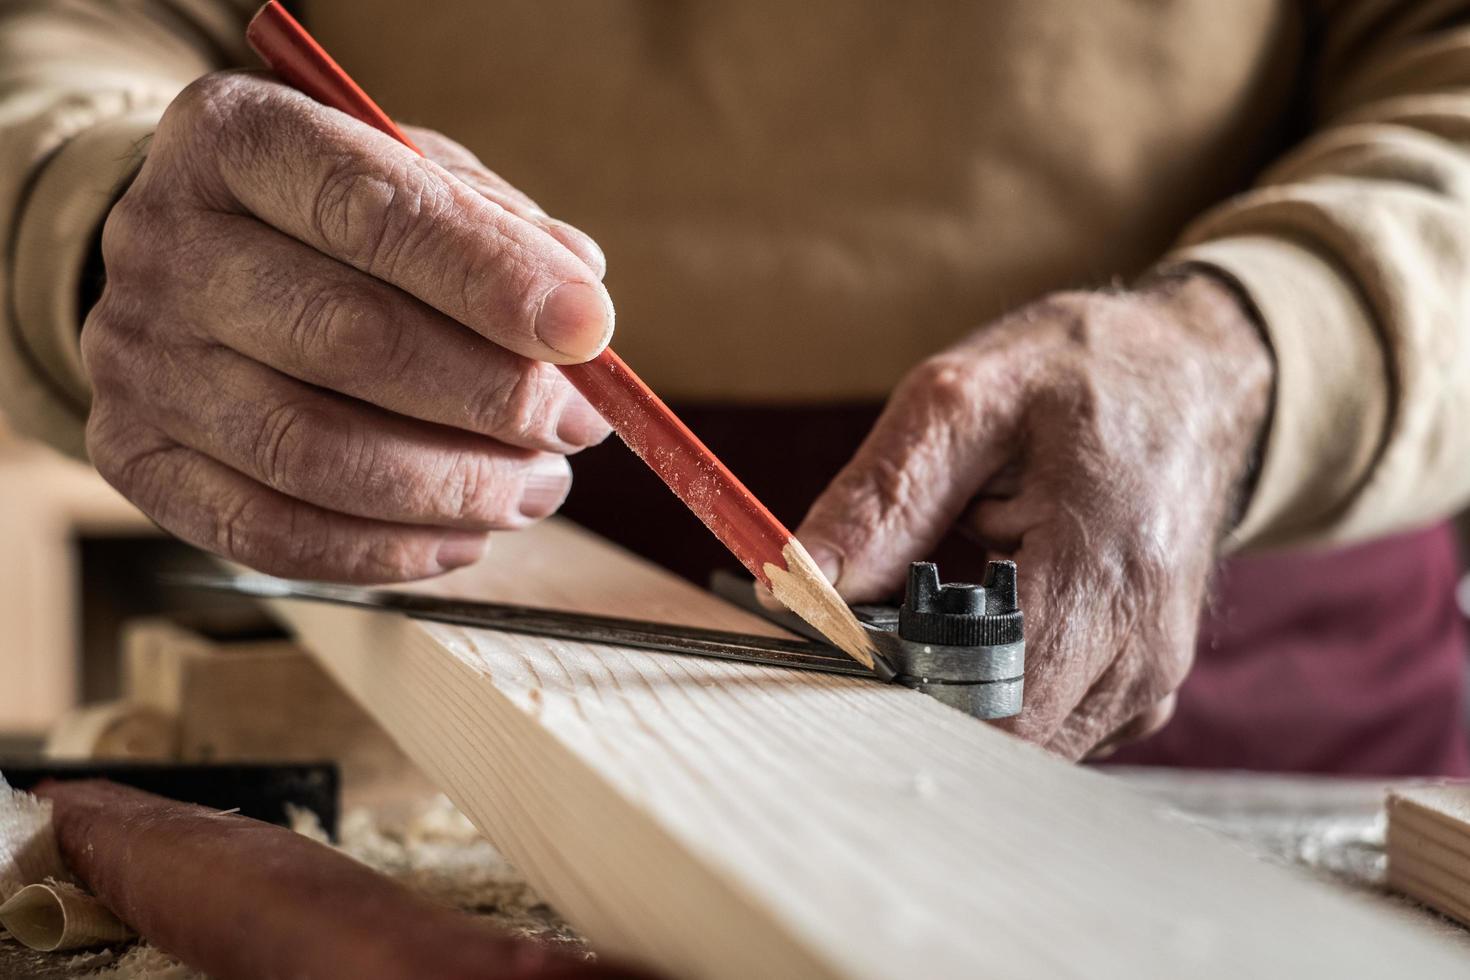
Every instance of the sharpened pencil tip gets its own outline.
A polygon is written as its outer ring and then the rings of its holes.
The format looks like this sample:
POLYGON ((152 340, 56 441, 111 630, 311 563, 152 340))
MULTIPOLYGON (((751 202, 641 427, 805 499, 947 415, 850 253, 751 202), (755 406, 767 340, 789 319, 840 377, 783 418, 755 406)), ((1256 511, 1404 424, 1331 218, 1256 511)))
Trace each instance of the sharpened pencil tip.
POLYGON ((848 606, 799 542, 792 538, 781 551, 787 567, 783 568, 768 562, 762 568, 769 580, 772 594, 784 605, 820 632, 836 646, 857 661, 870 669, 874 667, 874 649, 871 638, 848 606))

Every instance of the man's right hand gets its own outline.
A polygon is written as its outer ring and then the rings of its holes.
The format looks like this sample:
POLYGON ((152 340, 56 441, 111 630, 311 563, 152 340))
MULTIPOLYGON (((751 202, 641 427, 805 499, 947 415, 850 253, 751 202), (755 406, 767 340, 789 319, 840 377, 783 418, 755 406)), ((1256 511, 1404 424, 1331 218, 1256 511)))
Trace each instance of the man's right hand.
POLYGON ((565 455, 603 440, 609 428, 551 364, 585 361, 605 348, 614 326, 600 252, 587 236, 549 217, 454 143, 419 130, 412 136, 435 160, 425 160, 393 140, 260 74, 224 72, 201 79, 180 95, 163 117, 139 176, 111 212, 102 237, 108 284, 82 330, 82 356, 95 393, 87 434, 89 454, 101 474, 159 524, 183 539, 269 573, 351 581, 392 581, 428 576, 469 563, 482 553, 488 529, 519 527, 554 512, 571 484, 565 455))

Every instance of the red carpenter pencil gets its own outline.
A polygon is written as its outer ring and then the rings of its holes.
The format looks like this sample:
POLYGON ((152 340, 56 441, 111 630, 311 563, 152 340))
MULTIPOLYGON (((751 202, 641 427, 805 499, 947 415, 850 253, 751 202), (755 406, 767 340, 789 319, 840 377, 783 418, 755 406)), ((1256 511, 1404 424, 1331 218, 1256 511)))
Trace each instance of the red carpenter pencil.
MULTIPOLYGON (((742 564, 783 602, 856 659, 872 667, 871 647, 863 629, 793 536, 610 347, 588 363, 559 366, 566 377, 611 425, 625 443, 646 463, 742 564)), ((325 105, 335 108, 386 134, 422 155, 419 149, 276 0, 269 0, 248 24, 247 40, 264 61, 287 83, 325 105)))

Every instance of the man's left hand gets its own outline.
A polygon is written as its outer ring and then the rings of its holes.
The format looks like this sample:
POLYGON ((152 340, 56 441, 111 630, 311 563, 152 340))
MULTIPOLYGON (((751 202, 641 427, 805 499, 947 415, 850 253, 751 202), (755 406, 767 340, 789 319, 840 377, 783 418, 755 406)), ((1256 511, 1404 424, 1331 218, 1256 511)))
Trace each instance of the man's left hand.
POLYGON ((1130 293, 1057 293, 982 328, 956 347, 925 362, 905 379, 857 455, 815 505, 797 534, 850 602, 878 599, 898 588, 910 560, 923 559, 956 524, 990 557, 1014 558, 1019 567, 1028 632, 1024 711, 1006 724, 1016 733, 1073 759, 1159 728, 1172 712, 1173 696, 1191 665, 1199 614, 1220 542, 1239 500, 1270 407, 1273 365, 1262 335, 1232 288, 1204 273, 1190 273, 1130 293))

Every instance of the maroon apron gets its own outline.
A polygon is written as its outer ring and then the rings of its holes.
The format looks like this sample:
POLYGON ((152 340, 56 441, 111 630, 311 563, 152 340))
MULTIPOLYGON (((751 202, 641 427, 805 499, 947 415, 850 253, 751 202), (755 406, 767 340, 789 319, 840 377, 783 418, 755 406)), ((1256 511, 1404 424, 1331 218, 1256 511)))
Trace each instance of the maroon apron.
POLYGON ((1200 630, 1196 664, 1180 690, 1177 716, 1153 738, 1119 751, 1108 762, 1364 775, 1470 775, 1465 726, 1466 635, 1454 598, 1460 568, 1453 527, 1444 524, 1335 550, 1255 555, 1233 559, 1222 567, 1200 630))
MULTIPOLYGON (((1453 598, 1460 567, 1451 527, 1441 525, 1344 549, 1260 555, 1230 560, 1219 572, 1200 634, 1196 663, 1180 692, 1178 709, 1172 722, 1149 740, 1120 750, 1109 762, 1272 771, 1380 775, 1470 775, 1465 718, 1466 635, 1453 598)), ((852 454, 876 417, 876 406, 829 408, 679 407, 681 416, 781 520, 794 528, 809 505, 852 454)), ((739 567, 720 545, 616 439, 572 458, 576 481, 563 513, 599 533, 701 584, 716 567, 739 567)), ((952 546, 937 556, 947 577, 961 579, 977 573, 952 546)))

